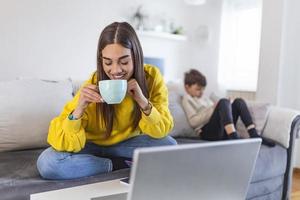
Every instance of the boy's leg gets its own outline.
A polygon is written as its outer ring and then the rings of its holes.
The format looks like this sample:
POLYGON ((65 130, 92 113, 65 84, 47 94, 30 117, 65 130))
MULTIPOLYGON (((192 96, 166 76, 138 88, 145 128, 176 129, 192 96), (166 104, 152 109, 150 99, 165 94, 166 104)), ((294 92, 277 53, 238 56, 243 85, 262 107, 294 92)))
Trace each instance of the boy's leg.
POLYGON ((224 128, 226 125, 233 124, 232 114, 231 108, 230 101, 226 99, 221 99, 218 103, 209 121, 202 129, 201 137, 206 140, 211 140, 213 141, 218 140, 222 140, 227 139, 227 134, 224 128))
POLYGON ((236 125, 238 119, 240 116, 243 123, 244 123, 246 127, 247 127, 253 124, 253 121, 247 105, 245 101, 243 99, 239 98, 236 98, 232 104, 232 112, 234 125, 236 125))
POLYGON ((259 135, 258 134, 254 124, 250 113, 248 107, 246 103, 243 99, 239 98, 235 99, 232 105, 232 108, 234 121, 235 125, 239 116, 240 116, 242 121, 246 127, 251 138, 262 138, 262 144, 264 144, 271 147, 275 146, 275 143, 272 141, 268 139, 264 138, 259 135))

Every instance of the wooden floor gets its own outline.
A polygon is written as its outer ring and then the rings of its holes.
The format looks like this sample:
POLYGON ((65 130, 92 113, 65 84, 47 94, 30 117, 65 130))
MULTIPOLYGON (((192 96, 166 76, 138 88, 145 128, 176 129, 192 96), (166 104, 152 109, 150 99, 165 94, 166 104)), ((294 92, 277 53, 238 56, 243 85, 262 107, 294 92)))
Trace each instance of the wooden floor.
POLYGON ((293 181, 292 196, 292 200, 300 200, 300 169, 295 169, 293 177, 293 181))

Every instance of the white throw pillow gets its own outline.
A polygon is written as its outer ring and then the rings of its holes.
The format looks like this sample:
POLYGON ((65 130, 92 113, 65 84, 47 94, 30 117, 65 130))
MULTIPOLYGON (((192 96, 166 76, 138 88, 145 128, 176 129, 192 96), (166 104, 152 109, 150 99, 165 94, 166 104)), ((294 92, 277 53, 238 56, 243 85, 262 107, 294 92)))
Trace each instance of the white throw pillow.
POLYGON ((60 81, 48 81, 37 79, 23 79, 17 80, 0 82, 0 152, 13 150, 37 148, 47 146, 47 135, 50 122, 55 116, 59 115, 67 101, 72 100, 72 85, 70 80, 60 81))
MULTIPOLYGON (((263 136, 267 138, 271 139, 286 148, 289 148, 290 142, 290 134, 292 126, 291 126, 296 117, 300 115, 299 111, 286 108, 276 107, 272 106, 270 110, 269 116, 267 121, 266 126, 263 132, 263 136)), ((299 133, 300 132, 296 133, 296 138, 299 133)), ((299 127, 295 129, 299 131, 299 127)))

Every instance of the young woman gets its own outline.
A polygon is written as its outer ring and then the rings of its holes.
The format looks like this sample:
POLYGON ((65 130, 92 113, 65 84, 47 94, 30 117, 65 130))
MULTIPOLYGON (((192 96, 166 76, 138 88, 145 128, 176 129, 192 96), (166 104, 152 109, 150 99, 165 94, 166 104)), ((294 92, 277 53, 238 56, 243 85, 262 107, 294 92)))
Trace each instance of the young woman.
POLYGON ((126 22, 120 23, 116 22, 107 26, 102 32, 99 39, 97 55, 97 71, 83 85, 72 101, 68 102, 60 115, 52 120, 50 126, 48 136, 48 142, 51 146, 40 155, 37 164, 38 169, 42 177, 49 179, 71 179, 109 172, 119 167, 120 159, 114 158, 132 158, 134 149, 142 147, 169 145, 175 145, 176 141, 167 134, 173 127, 173 120, 168 108, 168 92, 158 68, 148 65, 143 65, 143 55, 141 46, 137 36, 133 28, 126 22), (112 105, 105 103, 100 94, 98 88, 98 80, 123 79, 127 80, 127 95, 121 103, 112 105))
MULTIPOLYGON (((220 99, 217 103, 213 103, 213 101, 208 98, 203 96, 204 91, 207 83, 204 75, 198 71, 193 69, 186 73, 185 74, 184 83, 185 85, 186 95, 183 97, 182 104, 187 116, 189 122, 192 127, 196 129, 202 139, 209 140, 213 140, 238 139, 239 137, 236 131, 235 126, 239 117, 240 117, 247 129, 250 137, 254 138, 261 137, 257 132, 251 116, 245 101, 240 98, 235 99, 232 104, 228 99, 220 99)), ((273 146, 276 144, 271 141, 262 137, 262 143, 269 146, 273 146)))

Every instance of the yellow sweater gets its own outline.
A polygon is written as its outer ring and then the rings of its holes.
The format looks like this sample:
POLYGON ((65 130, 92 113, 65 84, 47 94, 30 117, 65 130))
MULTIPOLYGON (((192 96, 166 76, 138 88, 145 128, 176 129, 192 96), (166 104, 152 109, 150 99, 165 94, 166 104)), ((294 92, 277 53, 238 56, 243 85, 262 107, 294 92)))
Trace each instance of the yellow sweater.
MULTIPOLYGON (((69 120, 68 116, 77 106, 80 94, 80 89, 73 99, 65 105, 63 110, 60 115, 52 120, 50 124, 48 136, 48 143, 55 149, 59 151, 77 152, 84 148, 86 142, 88 141, 100 145, 107 146, 116 144, 134 136, 144 133, 154 138, 161 138, 166 136, 173 127, 173 119, 168 108, 168 92, 158 68, 149 65, 145 65, 144 68, 146 76, 146 80, 148 85, 149 99, 153 106, 150 115, 145 115, 142 111, 142 116, 138 126, 134 131, 133 124, 133 116, 134 100, 127 94, 123 101, 119 104, 115 105, 115 116, 111 137, 105 138, 105 128, 102 121, 99 116, 100 130, 96 128, 96 103, 92 103, 86 108, 85 112, 81 118, 77 120, 69 120)), ((93 80, 91 78, 83 84, 83 86, 87 84, 96 84, 96 75, 93 80)))

